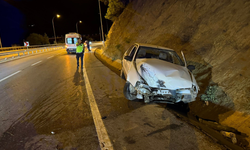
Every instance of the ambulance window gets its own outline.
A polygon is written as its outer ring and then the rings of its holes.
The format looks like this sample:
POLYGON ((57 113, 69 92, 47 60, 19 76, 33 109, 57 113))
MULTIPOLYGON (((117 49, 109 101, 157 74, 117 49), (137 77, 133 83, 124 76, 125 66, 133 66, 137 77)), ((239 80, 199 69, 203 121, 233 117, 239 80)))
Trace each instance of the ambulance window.
POLYGON ((78 38, 67 38, 67 43, 70 44, 76 44, 78 40, 78 38))
POLYGON ((77 42, 77 38, 74 38, 74 44, 78 43, 77 42))
POLYGON ((68 44, 72 44, 72 38, 67 38, 67 42, 68 44))

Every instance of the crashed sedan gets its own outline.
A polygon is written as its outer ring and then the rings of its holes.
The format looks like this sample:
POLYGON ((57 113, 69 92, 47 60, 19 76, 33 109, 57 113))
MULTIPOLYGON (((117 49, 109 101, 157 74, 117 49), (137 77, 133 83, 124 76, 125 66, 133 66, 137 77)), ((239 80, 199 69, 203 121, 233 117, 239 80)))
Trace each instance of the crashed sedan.
POLYGON ((126 51, 123 57, 122 62, 121 77, 126 80, 126 83, 123 91, 125 96, 128 100, 143 99, 145 103, 153 102, 162 103, 172 103, 172 104, 180 102, 188 103, 196 100, 199 89, 198 85, 192 73, 191 72, 196 68, 191 65, 187 66, 185 58, 183 53, 181 52, 183 57, 184 63, 182 60, 174 50, 167 48, 153 45, 136 43, 126 51))

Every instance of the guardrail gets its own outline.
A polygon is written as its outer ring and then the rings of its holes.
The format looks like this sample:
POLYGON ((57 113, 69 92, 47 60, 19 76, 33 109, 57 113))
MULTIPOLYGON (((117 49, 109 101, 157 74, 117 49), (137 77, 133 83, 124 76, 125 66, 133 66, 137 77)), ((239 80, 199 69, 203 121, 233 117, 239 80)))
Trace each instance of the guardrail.
POLYGON ((28 46, 28 48, 25 46, 20 46, 12 47, 8 47, 0 48, 0 51, 6 51, 17 50, 24 49, 22 50, 36 48, 43 47, 58 46, 66 45, 63 43, 61 44, 52 44, 42 45, 38 45, 28 46))
POLYGON ((0 53, 0 62, 6 61, 8 59, 13 59, 19 57, 23 57, 27 55, 40 53, 50 51, 60 49, 65 47, 63 46, 51 46, 53 47, 49 46, 51 47, 43 47, 23 50, 17 51, 19 50, 13 51, 4 52, 0 53))

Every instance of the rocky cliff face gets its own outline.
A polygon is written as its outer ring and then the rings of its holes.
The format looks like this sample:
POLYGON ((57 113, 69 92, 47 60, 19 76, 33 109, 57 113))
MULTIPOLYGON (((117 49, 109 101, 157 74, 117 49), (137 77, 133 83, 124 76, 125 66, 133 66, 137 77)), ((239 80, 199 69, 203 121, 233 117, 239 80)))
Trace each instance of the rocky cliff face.
POLYGON ((250 68, 250 33, 250 1, 246 0, 203 0, 205 1, 191 0, 187 1, 181 0, 133 0, 125 9, 118 19, 113 24, 107 38, 105 43, 104 54, 115 60, 120 59, 126 50, 134 43, 148 43, 168 47, 177 51, 178 55, 182 50, 186 56, 188 65, 195 65, 196 69, 193 72, 201 90, 200 91, 196 101, 189 104, 189 113, 200 118, 217 122, 221 125, 236 129, 237 131, 237 138, 244 135, 242 138, 246 138, 247 142, 236 143, 244 147, 249 147, 250 139, 250 132, 249 128, 250 124, 250 68))
MULTIPOLYGON (((201 88, 199 100, 195 103, 189 105, 193 108, 203 106, 202 100, 211 101, 213 108, 207 107, 208 111, 212 111, 216 107, 223 106, 226 110, 227 108, 243 112, 250 113, 250 69, 247 68, 250 66, 250 15, 250 1, 244 0, 203 0, 205 1, 191 0, 187 1, 181 0, 133 0, 126 8, 117 21, 114 22, 107 39, 106 44, 105 53, 114 59, 120 59, 129 46, 136 42, 141 43, 148 43, 172 48, 178 52, 183 51, 189 64, 192 64, 196 66, 194 73, 197 80, 201 88)), ((194 110, 198 113, 204 113, 198 108, 194 110)))

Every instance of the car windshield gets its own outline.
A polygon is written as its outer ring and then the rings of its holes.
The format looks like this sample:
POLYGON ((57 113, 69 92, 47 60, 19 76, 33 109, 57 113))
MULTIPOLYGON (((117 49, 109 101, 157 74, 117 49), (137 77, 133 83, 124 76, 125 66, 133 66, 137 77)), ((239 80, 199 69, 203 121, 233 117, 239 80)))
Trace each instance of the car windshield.
POLYGON ((172 63, 179 65, 184 66, 184 64, 182 60, 180 58, 175 51, 162 49, 149 47, 140 47, 136 55, 136 59, 145 59, 145 58, 149 59, 154 58, 154 59, 158 59, 172 63))

